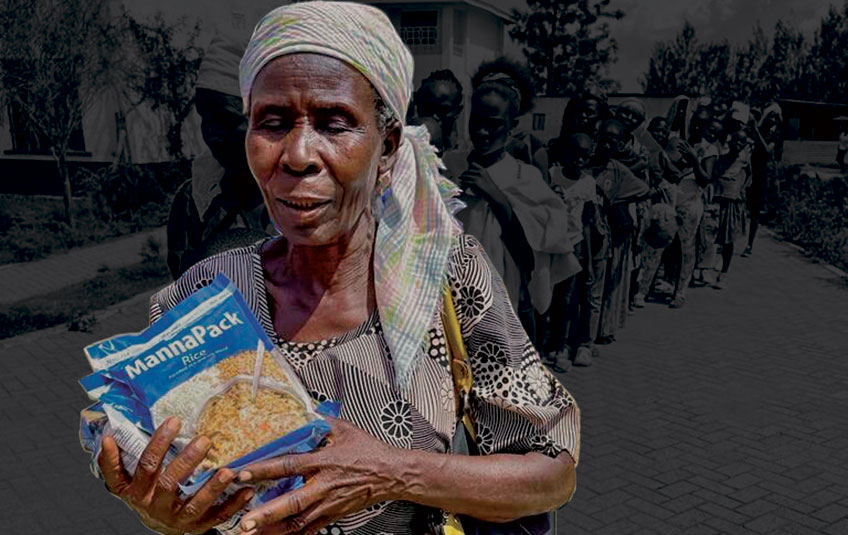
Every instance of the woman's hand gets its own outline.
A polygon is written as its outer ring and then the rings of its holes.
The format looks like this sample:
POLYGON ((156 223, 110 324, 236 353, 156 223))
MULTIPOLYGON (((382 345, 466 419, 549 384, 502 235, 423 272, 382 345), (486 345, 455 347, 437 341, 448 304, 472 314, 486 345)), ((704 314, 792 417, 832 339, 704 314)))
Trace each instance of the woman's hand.
POLYGON ((207 437, 196 437, 177 456, 173 461, 163 468, 162 463, 171 444, 178 434, 181 424, 178 418, 170 418, 157 429, 141 456, 135 474, 131 477, 123 468, 118 447, 113 437, 105 436, 102 442, 102 449, 97 461, 102 472, 108 489, 123 500, 138 513, 143 523, 153 530, 165 534, 201 533, 230 518, 249 502, 253 495, 252 489, 242 489, 221 505, 213 505, 236 476, 230 469, 221 469, 189 500, 181 500, 178 496, 178 486, 190 476, 205 457, 211 447, 211 443, 207 437))
POLYGON ((306 484, 301 488, 284 494, 245 515, 240 524, 242 531, 252 534, 311 534, 339 519, 379 502, 396 499, 404 483, 399 469, 400 450, 383 443, 366 432, 342 420, 327 418, 332 427, 327 446, 313 453, 287 455, 250 465, 239 473, 239 480, 250 482, 299 475, 305 476, 306 484))

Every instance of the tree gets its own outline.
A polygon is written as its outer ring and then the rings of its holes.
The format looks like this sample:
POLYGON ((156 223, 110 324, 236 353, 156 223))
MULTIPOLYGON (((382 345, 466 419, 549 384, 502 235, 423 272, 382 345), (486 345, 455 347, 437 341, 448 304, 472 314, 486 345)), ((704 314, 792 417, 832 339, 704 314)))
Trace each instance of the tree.
POLYGON ((512 10, 516 23, 510 30, 510 36, 522 45, 523 52, 528 61, 540 92, 548 96, 570 96, 582 92, 587 84, 594 83, 607 90, 615 89, 617 83, 605 77, 608 72, 609 65, 615 61, 616 43, 609 35, 607 20, 622 19, 623 12, 609 9, 610 0, 527 0, 529 11, 512 10))
POLYGON ((734 90, 733 99, 745 101, 758 106, 765 104, 757 101, 751 97, 763 95, 763 87, 770 74, 763 71, 763 67, 767 60, 769 53, 769 41, 761 27, 758 23, 753 30, 751 39, 744 45, 738 48, 734 54, 733 71, 731 75, 731 79, 734 90))
POLYGON ((709 60, 713 70, 721 64, 720 59, 716 54, 717 50, 709 49, 709 54, 705 55, 704 50, 696 38, 694 27, 686 20, 682 29, 673 40, 666 42, 657 42, 654 46, 653 54, 649 62, 649 69, 647 73, 642 79, 643 90, 648 94, 690 94, 700 92, 705 82, 704 71, 701 67, 705 60, 709 60))
POLYGON ((63 189, 64 218, 68 225, 73 226, 71 183, 67 160, 73 137, 81 130, 82 119, 104 89, 113 83, 116 71, 113 67, 119 46, 116 37, 116 29, 103 3, 98 0, 0 0, 0 44, 2 71, 0 75, 0 97, 23 118, 30 135, 40 137, 55 160, 63 189))
POLYGON ((172 160, 180 165, 185 158, 183 152, 182 127, 193 108, 195 86, 202 57, 202 50, 194 45, 200 29, 198 24, 186 31, 186 22, 183 18, 173 24, 167 23, 160 12, 143 24, 125 13, 124 18, 137 51, 137 60, 129 78, 129 86, 138 98, 136 104, 148 102, 154 111, 164 109, 169 117, 169 129, 167 135, 167 151, 172 160))
POLYGON ((721 101, 726 100, 726 96, 733 92, 733 82, 728 75, 733 61, 733 55, 730 45, 726 40, 719 43, 710 43, 703 46, 699 54, 700 61, 699 66, 699 83, 694 93, 702 95, 710 95, 721 101))
POLYGON ((695 93, 711 95, 716 101, 725 103, 737 99, 744 100, 755 106, 762 106, 775 99, 788 98, 832 102, 845 102, 848 94, 848 0, 846 0, 840 10, 832 5, 822 19, 809 46, 801 32, 785 21, 777 20, 771 40, 759 25, 755 26, 748 42, 731 50, 727 42, 700 44, 695 38, 694 29, 687 23, 675 39, 656 43, 647 72, 642 80, 644 90, 649 93, 695 93), (702 80, 701 84, 691 83, 692 78, 702 80))
POLYGON ((702 43, 697 40, 694 28, 687 22, 675 38, 669 41, 662 41, 655 44, 647 73, 642 78, 643 89, 650 94, 671 94, 710 95, 718 104, 728 104, 734 100, 743 100, 759 107, 779 97, 798 97, 803 95, 800 85, 803 78, 802 68, 805 63, 806 49, 802 34, 781 20, 776 23, 774 37, 770 40, 759 24, 754 27, 749 41, 739 46, 731 47, 727 41, 702 43))
POLYGON ((785 98, 800 98, 802 94, 802 78, 807 49, 803 34, 783 21, 779 19, 775 26, 771 49, 761 70, 761 78, 764 83, 760 89, 761 93, 753 95, 755 100, 764 101, 775 95, 779 95, 785 98))
POLYGON ((816 32, 804 66, 804 78, 803 91, 808 97, 815 100, 845 102, 848 88, 848 66, 845 61, 848 57, 848 1, 840 11, 831 5, 828 12, 823 18, 816 32))

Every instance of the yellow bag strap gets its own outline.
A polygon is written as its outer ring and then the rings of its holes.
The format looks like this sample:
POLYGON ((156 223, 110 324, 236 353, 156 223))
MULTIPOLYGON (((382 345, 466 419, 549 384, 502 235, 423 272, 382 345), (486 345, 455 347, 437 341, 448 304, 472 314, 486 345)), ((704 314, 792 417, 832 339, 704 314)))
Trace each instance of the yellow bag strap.
POLYGON ((446 284, 443 288, 443 302, 442 321, 446 339, 454 388, 456 413, 458 417, 461 416, 463 424, 473 441, 477 440, 476 426, 471 409, 470 398, 473 384, 471 368, 462 335, 452 298, 450 286, 446 284))

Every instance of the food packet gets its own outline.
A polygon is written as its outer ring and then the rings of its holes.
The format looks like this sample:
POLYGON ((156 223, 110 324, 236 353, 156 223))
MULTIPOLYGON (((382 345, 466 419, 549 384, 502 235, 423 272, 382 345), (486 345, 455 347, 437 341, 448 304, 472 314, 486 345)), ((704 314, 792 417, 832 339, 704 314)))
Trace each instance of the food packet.
MULTIPOLYGON (((85 347, 85 353, 94 372, 79 381, 96 403, 82 412, 81 439, 83 447, 98 456, 102 436, 107 433, 113 435, 121 450, 123 465, 130 474, 134 473, 140 456, 156 428, 172 415, 182 420, 182 428, 165 460, 166 465, 196 435, 202 434, 210 438, 212 447, 207 457, 181 488, 182 495, 191 496, 220 468, 227 467, 236 471, 254 462, 283 454, 307 452, 317 447, 331 429, 321 414, 337 416, 338 404, 326 403, 316 407, 287 362, 271 341, 234 285, 221 273, 208 285, 191 295, 142 332, 116 336, 85 347)), ((301 478, 288 478, 259 487, 247 510, 303 484, 301 478)), ((239 515, 216 529, 225 534, 236 533, 239 515)), ((226 497, 246 485, 234 484, 227 489, 226 497)))

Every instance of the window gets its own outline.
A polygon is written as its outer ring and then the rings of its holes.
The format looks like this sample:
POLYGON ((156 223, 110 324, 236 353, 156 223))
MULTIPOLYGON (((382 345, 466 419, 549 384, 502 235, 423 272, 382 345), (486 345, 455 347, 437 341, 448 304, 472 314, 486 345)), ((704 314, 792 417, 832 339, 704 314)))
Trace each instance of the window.
POLYGON ((401 14, 400 21, 400 36, 413 52, 424 52, 439 53, 438 11, 406 11, 401 14))
POLYGON ((545 131, 545 121, 546 115, 543 113, 534 113, 532 117, 532 127, 533 131, 545 131))

